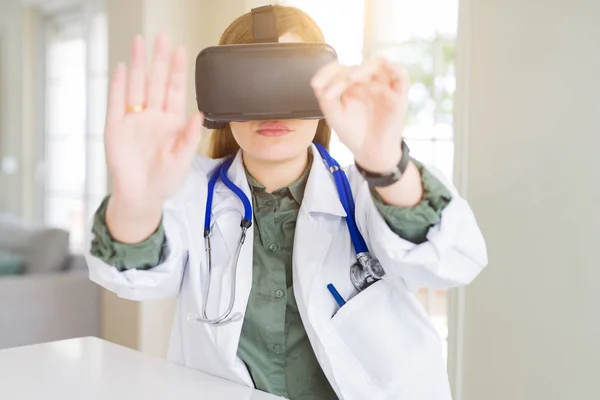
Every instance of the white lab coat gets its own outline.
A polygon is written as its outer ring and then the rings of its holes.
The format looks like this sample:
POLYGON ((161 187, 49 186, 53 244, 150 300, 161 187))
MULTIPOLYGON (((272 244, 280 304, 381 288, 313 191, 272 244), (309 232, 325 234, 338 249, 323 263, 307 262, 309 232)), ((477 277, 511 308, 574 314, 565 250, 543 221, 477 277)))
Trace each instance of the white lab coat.
MULTIPOLYGON (((371 252, 379 259, 387 274, 385 278, 357 295, 349 279, 349 269, 355 258, 342 207, 332 176, 313 146, 314 160, 297 220, 293 257, 293 287, 300 315, 317 358, 326 376, 339 397, 348 400, 380 399, 441 400, 451 398, 440 338, 414 294, 420 286, 446 288, 470 283, 487 263, 486 245, 470 208, 446 180, 438 176, 452 191, 453 199, 443 212, 441 222, 429 230, 427 242, 417 245, 398 237, 387 225, 372 200, 368 185, 353 166, 346 169, 355 199, 357 224, 371 252), (332 282, 344 298, 351 299, 336 314, 337 304, 325 286, 332 282)), ((208 177, 220 161, 198 156, 182 187, 164 206, 163 221, 167 242, 162 262, 150 270, 130 270, 122 272, 89 254, 90 240, 86 254, 92 280, 123 298, 140 301, 176 297, 178 301, 170 342, 169 360, 233 381, 253 386, 248 370, 237 354, 243 320, 220 327, 186 320, 189 314, 202 315, 202 282, 206 269, 203 229, 208 177)), ((214 192, 212 236, 213 272, 207 316, 214 318, 226 309, 230 298, 231 261, 238 239, 243 208, 238 198, 219 181, 214 192)), ((234 312, 245 313, 252 283, 253 229, 249 230, 239 261, 234 312)), ((229 170, 229 178, 251 198, 240 152, 229 170)))

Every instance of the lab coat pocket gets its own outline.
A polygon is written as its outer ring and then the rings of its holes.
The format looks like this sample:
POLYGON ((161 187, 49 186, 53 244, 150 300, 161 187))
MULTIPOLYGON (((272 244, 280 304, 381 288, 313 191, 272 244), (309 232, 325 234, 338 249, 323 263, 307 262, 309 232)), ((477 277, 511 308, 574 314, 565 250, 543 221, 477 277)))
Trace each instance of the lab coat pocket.
POLYGON ((350 353, 362 367, 365 375, 372 384, 385 392, 400 390, 411 378, 432 362, 432 358, 439 358, 443 362, 440 338, 417 299, 401 284, 392 280, 380 280, 357 295, 344 305, 331 320, 331 327, 350 353))

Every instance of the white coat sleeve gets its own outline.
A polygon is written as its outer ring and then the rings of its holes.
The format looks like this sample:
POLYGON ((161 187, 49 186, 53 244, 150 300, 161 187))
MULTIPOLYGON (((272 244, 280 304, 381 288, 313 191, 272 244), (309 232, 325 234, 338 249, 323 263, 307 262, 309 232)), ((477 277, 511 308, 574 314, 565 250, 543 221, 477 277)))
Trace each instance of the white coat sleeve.
POLYGON ((471 208, 465 199, 461 198, 455 187, 435 169, 427 167, 428 171, 437 177, 451 192, 453 198, 442 212, 440 222, 429 229, 426 242, 419 244, 415 244, 400 237, 391 230, 375 205, 368 185, 352 165, 348 170, 352 188, 355 194, 357 224, 370 250, 380 261, 389 277, 402 279, 411 291, 415 291, 420 287, 449 288, 469 284, 487 264, 487 252, 484 239, 471 208))
POLYGON ((187 262, 187 243, 181 218, 175 208, 164 206, 162 222, 165 234, 165 243, 159 264, 147 270, 132 269, 121 271, 114 266, 108 264, 90 253, 93 235, 92 228, 93 221, 89 225, 87 231, 86 245, 84 253, 89 270, 89 275, 91 280, 125 299, 141 301, 176 297, 179 293, 185 266, 187 262))
POLYGON ((92 233, 93 222, 88 225, 85 249, 85 256, 89 269, 90 279, 121 297, 127 299, 140 301, 160 299, 175 297, 179 294, 188 260, 190 249, 190 239, 188 229, 198 228, 202 226, 204 220, 192 218, 197 225, 191 227, 186 223, 190 218, 186 204, 194 204, 193 209, 202 209, 206 203, 207 171, 211 172, 220 161, 201 156, 196 156, 189 174, 178 191, 164 203, 162 220, 165 236, 165 242, 158 265, 145 270, 132 269, 121 271, 113 265, 109 265, 91 254, 92 233))

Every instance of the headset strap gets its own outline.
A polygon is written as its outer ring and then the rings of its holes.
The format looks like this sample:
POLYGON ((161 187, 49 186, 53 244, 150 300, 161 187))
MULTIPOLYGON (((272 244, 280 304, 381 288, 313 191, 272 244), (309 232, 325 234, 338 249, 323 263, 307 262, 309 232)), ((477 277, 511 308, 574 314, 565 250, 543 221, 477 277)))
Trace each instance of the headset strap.
POLYGON ((266 6, 259 7, 251 10, 253 18, 253 27, 254 41, 255 43, 278 42, 279 38, 278 33, 276 20, 271 4, 266 6))
MULTIPOLYGON (((252 9, 251 11, 253 18, 253 32, 254 42, 258 43, 279 42, 279 37, 277 27, 276 19, 271 5, 267 5, 252 9)), ((225 123, 212 121, 205 118, 203 124, 208 129, 223 129, 228 125, 225 123)))
POLYGON ((203 124, 207 129, 224 129, 227 125, 226 123, 216 122, 205 118, 203 124))

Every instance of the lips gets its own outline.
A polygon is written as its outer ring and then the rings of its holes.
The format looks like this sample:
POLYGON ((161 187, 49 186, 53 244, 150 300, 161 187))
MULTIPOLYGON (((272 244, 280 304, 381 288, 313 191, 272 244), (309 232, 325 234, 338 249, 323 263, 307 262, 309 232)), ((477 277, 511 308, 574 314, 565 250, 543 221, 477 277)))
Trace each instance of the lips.
POLYGON ((268 121, 270 122, 265 122, 261 124, 257 130, 257 134, 258 133, 264 136, 274 137, 278 136, 282 136, 292 131, 285 123, 274 121, 268 121))

